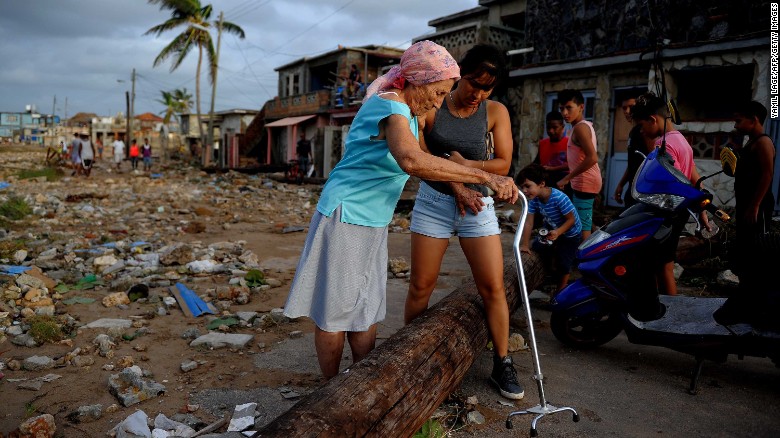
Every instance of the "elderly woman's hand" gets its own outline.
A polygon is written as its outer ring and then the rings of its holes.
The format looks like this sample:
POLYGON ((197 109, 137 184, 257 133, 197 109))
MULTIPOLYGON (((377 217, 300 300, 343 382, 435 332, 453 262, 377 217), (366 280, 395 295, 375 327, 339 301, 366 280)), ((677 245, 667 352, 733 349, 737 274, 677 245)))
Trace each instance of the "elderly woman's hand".
POLYGON ((482 195, 480 192, 470 189, 459 183, 455 183, 451 185, 458 210, 461 216, 465 216, 467 208, 475 215, 479 213, 485 205, 482 199, 482 195))
POLYGON ((514 183, 513 179, 508 177, 490 174, 490 178, 486 184, 490 188, 494 191, 494 198, 506 201, 514 204, 517 200, 519 195, 519 190, 514 183))

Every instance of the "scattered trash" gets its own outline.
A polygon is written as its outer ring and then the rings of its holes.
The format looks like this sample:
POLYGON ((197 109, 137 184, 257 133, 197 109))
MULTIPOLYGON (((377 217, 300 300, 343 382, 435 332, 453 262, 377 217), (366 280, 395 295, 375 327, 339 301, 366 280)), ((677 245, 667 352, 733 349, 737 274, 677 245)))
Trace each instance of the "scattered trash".
POLYGON ((142 298, 148 298, 149 294, 149 287, 144 284, 138 284, 133 286, 128 290, 127 295, 130 301, 130 302, 134 302, 142 298))
POLYGON ((14 275, 18 275, 27 271, 31 269, 31 267, 27 266, 0 265, 0 273, 5 274, 14 275))
POLYGON ((197 296, 194 291, 188 288, 181 283, 176 283, 174 287, 169 288, 169 289, 176 299, 185 315, 192 317, 196 317, 206 313, 216 314, 217 312, 216 308, 212 305, 204 301, 197 296))
POLYGON ((247 403, 245 404, 235 406, 233 415, 228 426, 228 432, 242 432, 254 426, 254 419, 257 414, 256 409, 258 403, 247 403))
POLYGON ((78 296, 80 297, 74 297, 63 300, 62 303, 67 305, 80 304, 90 304, 96 301, 96 300, 92 298, 82 297, 78 296))
POLYGON ((239 320, 235 318, 229 317, 227 318, 219 318, 215 319, 208 323, 207 328, 209 330, 214 330, 224 325, 230 327, 235 326, 239 324, 239 320))

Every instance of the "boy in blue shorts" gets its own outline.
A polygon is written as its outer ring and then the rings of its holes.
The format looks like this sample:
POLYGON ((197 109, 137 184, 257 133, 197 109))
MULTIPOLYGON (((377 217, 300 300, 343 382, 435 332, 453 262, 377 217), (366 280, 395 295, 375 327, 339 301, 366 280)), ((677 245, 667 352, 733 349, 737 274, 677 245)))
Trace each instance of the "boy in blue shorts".
POLYGON ((519 188, 528 199, 528 216, 525 223, 520 248, 521 252, 530 253, 529 245, 536 213, 542 215, 547 232, 546 236, 541 236, 533 242, 532 249, 540 255, 546 261, 553 259, 553 273, 557 283, 557 292, 561 291, 568 283, 569 276, 575 260, 577 248, 581 241, 582 226, 577 212, 571 200, 561 191, 556 188, 547 187, 545 182, 546 173, 542 167, 536 164, 531 164, 520 171, 516 178, 516 183, 519 188))

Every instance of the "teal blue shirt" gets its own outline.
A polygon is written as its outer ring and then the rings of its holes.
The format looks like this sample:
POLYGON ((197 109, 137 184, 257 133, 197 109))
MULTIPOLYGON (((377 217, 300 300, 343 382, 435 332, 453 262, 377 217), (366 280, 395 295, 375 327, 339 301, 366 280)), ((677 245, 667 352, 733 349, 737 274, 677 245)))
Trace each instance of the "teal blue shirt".
POLYGON ((408 119, 410 128, 416 139, 418 135, 418 123, 407 105, 375 95, 368 99, 361 107, 354 119, 346 139, 344 155, 337 165, 331 172, 321 194, 317 209, 322 215, 329 216, 341 205, 341 222, 372 227, 385 227, 390 223, 396 206, 409 175, 402 170, 390 152, 387 141, 378 139, 380 122, 393 114, 400 114, 408 119))

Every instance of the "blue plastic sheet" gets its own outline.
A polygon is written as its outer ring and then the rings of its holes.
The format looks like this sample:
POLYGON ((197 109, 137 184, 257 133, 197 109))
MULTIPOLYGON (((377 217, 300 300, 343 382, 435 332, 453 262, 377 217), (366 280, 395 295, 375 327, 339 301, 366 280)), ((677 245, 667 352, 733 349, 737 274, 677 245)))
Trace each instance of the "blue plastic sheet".
POLYGON ((0 273, 14 275, 18 275, 32 268, 28 266, 8 265, 0 265, 0 273))

